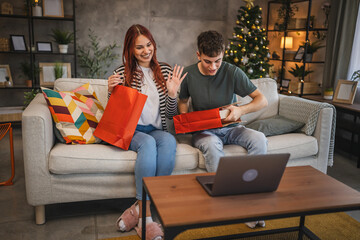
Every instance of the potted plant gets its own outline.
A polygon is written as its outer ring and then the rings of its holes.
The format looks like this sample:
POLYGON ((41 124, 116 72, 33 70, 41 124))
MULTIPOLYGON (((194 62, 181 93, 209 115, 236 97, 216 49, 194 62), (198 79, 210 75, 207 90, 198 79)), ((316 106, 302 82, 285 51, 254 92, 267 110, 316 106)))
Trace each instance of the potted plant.
POLYGON ((62 77, 64 74, 63 64, 58 62, 56 64, 55 62, 54 71, 55 79, 57 79, 62 78, 62 77))
POLYGON ((323 98, 328 100, 332 100, 333 98, 333 93, 334 95, 333 88, 329 87, 331 88, 327 88, 324 90, 324 94, 323 98))
POLYGON ((27 78, 26 81, 26 86, 28 87, 32 87, 33 73, 34 73, 35 78, 39 74, 41 70, 39 66, 38 68, 34 63, 32 68, 29 62, 22 62, 21 64, 21 68, 22 72, 25 76, 27 78))
POLYGON ((85 70, 85 74, 80 74, 81 76, 89 78, 104 78, 106 73, 107 73, 106 68, 117 59, 119 55, 115 51, 119 46, 114 42, 113 44, 105 45, 104 47, 100 47, 101 39, 95 35, 94 31, 88 28, 89 34, 88 33, 89 41, 89 47, 85 46, 80 46, 77 51, 78 60, 81 68, 85 70))
POLYGON ((50 35, 56 43, 58 43, 60 53, 67 53, 68 51, 68 44, 72 43, 74 39, 74 33, 66 31, 63 31, 59 29, 51 29, 52 33, 50 35))
MULTIPOLYGON (((313 54, 318 50, 326 46, 322 45, 321 44, 321 40, 316 40, 318 41, 310 42, 309 40, 307 47, 306 58, 306 62, 311 62, 312 60, 313 54)), ((305 42, 302 42, 302 45, 299 45, 305 48, 305 42)))
POLYGON ((353 81, 357 81, 360 80, 360 70, 358 70, 356 71, 352 74, 351 80, 353 81))
POLYGON ((26 108, 35 97, 39 92, 40 94, 40 90, 38 89, 30 89, 32 90, 28 92, 24 92, 24 109, 26 108))
POLYGON ((303 79, 303 75, 304 77, 313 72, 312 70, 305 70, 305 66, 303 64, 300 68, 297 64, 295 64, 295 68, 293 67, 290 68, 292 69, 287 71, 292 74, 294 77, 298 78, 299 81, 303 79))

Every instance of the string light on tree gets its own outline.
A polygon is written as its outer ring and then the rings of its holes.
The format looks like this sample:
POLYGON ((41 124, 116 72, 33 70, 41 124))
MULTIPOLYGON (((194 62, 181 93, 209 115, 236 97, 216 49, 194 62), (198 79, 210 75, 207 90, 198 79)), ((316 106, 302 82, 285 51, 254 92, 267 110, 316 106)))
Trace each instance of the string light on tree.
POLYGON ((243 0, 246 5, 239 8, 235 27, 234 28, 233 38, 231 40, 230 48, 227 47, 227 54, 225 54, 224 60, 233 64, 239 67, 252 79, 268 76, 269 68, 270 66, 269 61, 270 55, 268 47, 269 43, 266 37, 266 31, 262 26, 262 9, 258 6, 254 6, 254 0, 243 0))

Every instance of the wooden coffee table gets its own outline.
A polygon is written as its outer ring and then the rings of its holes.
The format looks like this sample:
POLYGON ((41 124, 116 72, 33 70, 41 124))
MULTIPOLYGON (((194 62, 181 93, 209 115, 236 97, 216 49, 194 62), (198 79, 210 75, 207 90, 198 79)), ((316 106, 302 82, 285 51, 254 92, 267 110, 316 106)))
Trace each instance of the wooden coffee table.
MULTIPOLYGON (((223 239, 238 238, 273 233, 298 231, 300 240, 304 234, 313 239, 319 239, 309 229, 304 226, 305 216, 309 215, 354 210, 360 209, 360 192, 353 189, 325 174, 309 166, 300 167, 287 167, 277 191, 269 193, 263 193, 216 197, 210 197, 197 181, 195 177, 199 175, 210 175, 215 173, 206 173, 152 177, 144 177, 143 182, 143 200, 148 194, 159 216, 160 221, 164 229, 165 239, 172 239, 180 233, 188 229, 230 224, 260 220, 300 216, 299 226, 288 228, 247 233, 229 236, 223 239)), ((143 218, 143 239, 145 239, 145 218, 143 218)), ((145 216, 146 204, 143 204, 143 216, 145 216)))

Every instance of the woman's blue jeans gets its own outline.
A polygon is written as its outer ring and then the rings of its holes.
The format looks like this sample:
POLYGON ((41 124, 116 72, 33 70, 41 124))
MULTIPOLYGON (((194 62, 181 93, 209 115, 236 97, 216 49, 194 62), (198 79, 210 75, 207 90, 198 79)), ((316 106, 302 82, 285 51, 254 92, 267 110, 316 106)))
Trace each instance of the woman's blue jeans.
POLYGON ((152 126, 144 126, 138 125, 131 142, 129 149, 137 152, 137 157, 135 165, 136 198, 142 201, 142 178, 145 177, 169 175, 172 173, 175 165, 176 143, 174 136, 167 132, 157 129, 152 126))
POLYGON ((208 172, 216 172, 219 163, 220 157, 225 155, 223 151, 223 145, 231 145, 229 144, 239 145, 248 150, 248 154, 258 155, 259 154, 267 154, 267 139, 263 133, 252 129, 247 128, 240 125, 235 127, 226 127, 201 131, 194 134, 192 140, 193 144, 196 148, 200 149, 204 156, 205 161, 205 165, 208 172))

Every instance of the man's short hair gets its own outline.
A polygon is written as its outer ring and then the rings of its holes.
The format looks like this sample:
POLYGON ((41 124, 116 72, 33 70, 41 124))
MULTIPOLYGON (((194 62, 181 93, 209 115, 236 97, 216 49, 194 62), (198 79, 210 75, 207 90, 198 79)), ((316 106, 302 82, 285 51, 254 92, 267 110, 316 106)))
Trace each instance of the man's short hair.
POLYGON ((221 54, 225 49, 224 40, 222 35, 216 31, 205 31, 200 34, 197 39, 198 50, 200 54, 204 54, 209 57, 215 57, 221 54))

